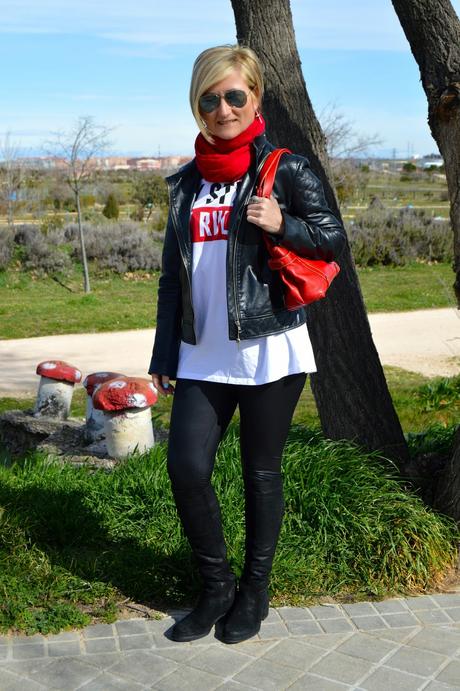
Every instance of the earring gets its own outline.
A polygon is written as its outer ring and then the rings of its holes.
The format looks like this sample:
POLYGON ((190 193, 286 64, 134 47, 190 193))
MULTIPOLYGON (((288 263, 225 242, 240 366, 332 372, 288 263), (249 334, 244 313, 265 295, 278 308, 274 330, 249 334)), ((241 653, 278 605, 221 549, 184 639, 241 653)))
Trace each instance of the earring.
POLYGON ((260 112, 258 108, 255 112, 255 118, 259 120, 260 123, 262 121, 262 117, 260 112))

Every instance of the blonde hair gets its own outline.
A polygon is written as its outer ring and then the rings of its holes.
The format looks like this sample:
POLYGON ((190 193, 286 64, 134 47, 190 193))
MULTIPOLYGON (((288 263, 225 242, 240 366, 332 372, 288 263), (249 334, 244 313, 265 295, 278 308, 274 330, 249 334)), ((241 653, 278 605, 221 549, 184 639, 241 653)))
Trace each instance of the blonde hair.
POLYGON ((229 73, 235 69, 240 71, 252 93, 258 100, 260 105, 262 100, 264 87, 262 69, 259 59, 253 50, 247 47, 236 45, 223 45, 207 49, 198 55, 194 63, 190 87, 190 104, 193 115, 202 134, 207 140, 213 143, 212 137, 207 131, 199 109, 199 98, 213 85, 227 77, 229 73))

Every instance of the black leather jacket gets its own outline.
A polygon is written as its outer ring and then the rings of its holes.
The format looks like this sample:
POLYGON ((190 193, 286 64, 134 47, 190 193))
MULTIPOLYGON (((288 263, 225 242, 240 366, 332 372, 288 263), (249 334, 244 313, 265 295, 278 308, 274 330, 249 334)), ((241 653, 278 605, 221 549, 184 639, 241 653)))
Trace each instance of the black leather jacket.
MULTIPOLYGON (((227 289, 228 335, 230 340, 249 339, 281 332, 298 326, 305 322, 305 310, 289 311, 284 307, 283 288, 278 274, 270 270, 267 263, 268 255, 260 228, 246 220, 246 205, 253 192, 259 171, 266 156, 274 148, 263 134, 254 140, 255 156, 252 165, 238 187, 230 218, 227 253, 227 289)), ((162 274, 159 281, 157 327, 149 373, 168 375, 172 379, 176 377, 180 341, 196 345, 192 296, 192 249, 189 226, 191 209, 202 178, 193 159, 175 174, 167 178, 170 194, 170 206, 162 259, 162 274)), ((286 154, 281 157, 273 191, 282 211, 284 222, 283 236, 272 235, 273 239, 302 256, 330 261, 338 257, 345 243, 345 230, 327 207, 321 183, 311 170, 307 158, 286 154)))

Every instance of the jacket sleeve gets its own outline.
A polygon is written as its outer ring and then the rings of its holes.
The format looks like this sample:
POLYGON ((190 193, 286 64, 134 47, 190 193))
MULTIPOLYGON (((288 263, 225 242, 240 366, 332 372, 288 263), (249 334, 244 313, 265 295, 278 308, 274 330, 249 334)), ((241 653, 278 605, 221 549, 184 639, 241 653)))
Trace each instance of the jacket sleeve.
POLYGON ((283 212, 284 226, 284 232, 279 241, 283 246, 301 256, 316 260, 332 261, 340 255, 346 243, 346 235, 342 224, 332 213, 327 204, 322 184, 312 171, 307 159, 302 157, 296 157, 299 162, 294 178, 290 203, 283 212))
POLYGON ((159 282, 157 317, 157 324, 152 356, 148 372, 166 375, 173 379, 176 377, 180 341, 182 309, 180 274, 181 260, 177 237, 172 224, 168 221, 162 256, 162 271, 159 282))

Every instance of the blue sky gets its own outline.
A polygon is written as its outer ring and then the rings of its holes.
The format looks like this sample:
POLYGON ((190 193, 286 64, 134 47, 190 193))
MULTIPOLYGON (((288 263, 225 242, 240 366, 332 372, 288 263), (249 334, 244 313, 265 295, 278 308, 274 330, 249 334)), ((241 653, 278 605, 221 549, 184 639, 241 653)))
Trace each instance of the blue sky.
MULTIPOLYGON (((69 129, 80 115, 92 115, 98 123, 112 128, 113 152, 135 154, 192 154, 196 128, 188 106, 188 88, 192 63, 198 52, 211 45, 235 42, 235 29, 230 0, 80 0, 0 0, 0 58, 2 66, 2 87, 0 91, 0 139, 8 132, 25 153, 37 153, 53 131, 69 129)), ((418 69, 389 0, 291 0, 296 37, 307 87, 317 114, 333 102, 359 134, 378 135, 384 140, 374 153, 388 156, 396 148, 398 155, 430 153, 437 150, 428 128, 426 99, 420 82, 418 69)), ((455 9, 460 15, 460 0, 451 0, 455 9)))

